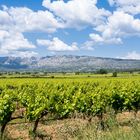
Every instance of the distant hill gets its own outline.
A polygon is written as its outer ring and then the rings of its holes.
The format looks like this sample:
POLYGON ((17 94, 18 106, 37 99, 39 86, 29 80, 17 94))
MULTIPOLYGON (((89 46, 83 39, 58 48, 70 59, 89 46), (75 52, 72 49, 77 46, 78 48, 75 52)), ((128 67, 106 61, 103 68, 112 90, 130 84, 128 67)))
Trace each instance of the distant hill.
POLYGON ((140 69, 140 60, 129 60, 123 59, 105 58, 89 56, 77 56, 67 55, 69 56, 64 55, 62 56, 48 56, 39 58, 35 57, 28 58, 14 57, 0 57, 0 71, 5 70, 9 71, 12 70, 45 70, 49 72, 70 72, 81 71, 88 72, 93 71, 104 68, 104 69, 115 70, 113 69, 119 70, 136 69, 140 69))

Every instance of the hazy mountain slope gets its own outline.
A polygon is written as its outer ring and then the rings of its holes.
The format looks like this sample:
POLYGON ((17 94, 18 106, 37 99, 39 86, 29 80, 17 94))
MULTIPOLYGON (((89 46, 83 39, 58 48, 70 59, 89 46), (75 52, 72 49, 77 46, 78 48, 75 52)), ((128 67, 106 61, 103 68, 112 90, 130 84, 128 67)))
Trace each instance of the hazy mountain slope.
POLYGON ((103 68, 106 69, 140 69, 140 60, 128 60, 120 59, 104 58, 89 56, 74 56, 68 55, 70 56, 48 56, 40 58, 33 57, 29 58, 11 57, 0 57, 0 70, 18 70, 25 69, 23 70, 42 69, 46 69, 47 71, 51 71, 55 72, 64 71, 70 72, 75 71, 92 71, 103 68))

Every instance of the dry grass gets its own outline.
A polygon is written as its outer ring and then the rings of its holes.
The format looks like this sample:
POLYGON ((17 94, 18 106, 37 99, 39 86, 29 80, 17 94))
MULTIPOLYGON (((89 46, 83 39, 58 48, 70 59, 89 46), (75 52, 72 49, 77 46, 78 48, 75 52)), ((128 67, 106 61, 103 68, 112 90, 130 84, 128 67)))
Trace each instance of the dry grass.
MULTIPOLYGON (((74 118, 63 120, 58 120, 47 122, 49 121, 43 121, 45 122, 39 124, 37 132, 37 137, 35 138, 31 137, 31 135, 29 135, 29 130, 31 130, 32 124, 28 123, 19 123, 23 121, 24 120, 17 120, 17 124, 16 124, 15 120, 13 124, 9 124, 6 129, 6 137, 9 137, 10 140, 34 140, 32 139, 39 140, 88 140, 95 140, 93 139, 100 140, 115 140, 115 137, 117 137, 121 140, 126 140, 124 137, 129 138, 126 136, 131 134, 137 137, 138 137, 140 132, 138 130, 140 127, 139 123, 140 113, 137 114, 137 118, 136 120, 133 112, 125 112, 117 115, 117 125, 114 122, 114 120, 108 119, 107 129, 103 131, 99 129, 97 129, 97 125, 98 123, 97 118, 93 118, 91 122, 88 121, 88 119, 74 118)), ((132 138, 136 140, 138 139, 132 138)))

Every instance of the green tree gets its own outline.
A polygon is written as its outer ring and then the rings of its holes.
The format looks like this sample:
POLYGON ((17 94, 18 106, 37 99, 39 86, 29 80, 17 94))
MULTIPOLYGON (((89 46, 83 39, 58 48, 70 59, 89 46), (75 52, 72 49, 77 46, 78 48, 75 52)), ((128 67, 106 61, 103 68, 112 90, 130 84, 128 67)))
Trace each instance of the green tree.
POLYGON ((109 72, 105 69, 101 69, 96 72, 99 74, 107 74, 109 72))
POLYGON ((113 72, 112 77, 117 77, 117 72, 113 72))

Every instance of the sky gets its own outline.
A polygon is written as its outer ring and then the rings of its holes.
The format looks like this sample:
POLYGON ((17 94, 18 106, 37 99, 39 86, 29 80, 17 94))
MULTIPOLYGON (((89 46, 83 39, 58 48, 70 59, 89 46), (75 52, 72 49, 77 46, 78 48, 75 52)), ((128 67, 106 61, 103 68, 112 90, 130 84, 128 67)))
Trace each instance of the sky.
POLYGON ((39 57, 50 55, 80 55, 103 57, 119 58, 128 59, 140 59, 140 0, 0 0, 0 57, 4 56, 25 57, 30 57, 34 56, 39 57))

